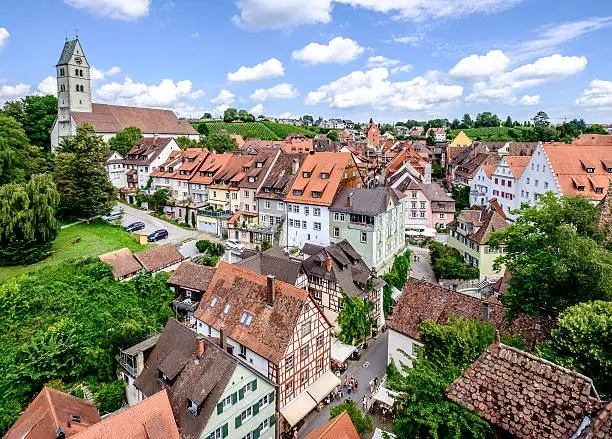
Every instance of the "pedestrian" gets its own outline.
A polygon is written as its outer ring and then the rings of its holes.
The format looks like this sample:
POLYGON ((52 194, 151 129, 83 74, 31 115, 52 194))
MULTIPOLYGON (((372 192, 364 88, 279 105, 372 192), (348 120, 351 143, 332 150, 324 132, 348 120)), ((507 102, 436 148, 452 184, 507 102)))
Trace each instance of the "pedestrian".
POLYGON ((347 390, 349 396, 351 393, 351 385, 349 384, 347 390))
POLYGON ((359 390, 358 389, 358 384, 359 386, 358 380, 355 379, 354 383, 355 391, 359 390))
POLYGON ((367 411, 367 399, 365 395, 364 394, 362 402, 363 406, 363 410, 366 411, 367 411))
POLYGON ((374 393, 373 392, 373 390, 374 384, 373 386, 373 381, 371 381, 369 382, 370 390, 370 394, 374 393))
POLYGON ((341 400, 343 397, 343 389, 341 388, 339 392, 339 399, 341 400))

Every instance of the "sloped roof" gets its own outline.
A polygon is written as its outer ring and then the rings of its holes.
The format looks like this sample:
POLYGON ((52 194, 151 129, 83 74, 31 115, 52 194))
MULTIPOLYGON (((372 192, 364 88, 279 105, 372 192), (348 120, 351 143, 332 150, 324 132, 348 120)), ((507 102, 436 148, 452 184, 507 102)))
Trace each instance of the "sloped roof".
POLYGON ((78 439, 179 439, 179 434, 170 405, 166 390, 162 390, 157 393, 118 413, 114 414, 75 436, 78 439))
POLYGON ((130 126, 140 128, 143 133, 150 134, 170 134, 197 135, 198 133, 187 121, 178 119, 172 110, 137 107, 122 106, 105 104, 98 104, 94 103, 92 106, 92 112, 71 112, 72 116, 77 124, 87 123, 93 126, 96 132, 115 133, 121 131, 130 126))
POLYGON ((217 330, 225 324, 227 336, 240 343, 276 364, 282 359, 293 334, 296 324, 304 305, 309 299, 308 292, 283 282, 275 280, 275 300, 270 308, 267 303, 268 280, 267 276, 253 272, 245 268, 220 262, 208 288, 199 305, 194 316, 217 330), (242 314, 246 311, 255 316, 248 328, 239 324, 242 314), (210 307, 213 296, 219 298, 214 306, 210 307), (223 312, 228 304, 231 305, 227 315, 223 312))
POLYGON ((78 39, 74 39, 76 40, 66 41, 65 43, 57 65, 66 64, 70 62, 72 55, 73 54, 75 49, 78 42, 78 39))
POLYGON ((26 438, 37 439, 56 439, 56 434, 58 427, 64 430, 66 437, 71 437, 100 421, 101 419, 96 408, 87 401, 45 386, 5 435, 3 439, 22 439, 26 438), (68 424, 72 415, 80 416, 81 422, 71 422, 70 428, 68 424))
POLYGON ((196 291, 206 291, 215 272, 215 268, 203 266, 189 261, 183 261, 171 275, 167 282, 169 284, 196 291))
POLYGON ((451 384, 447 390, 447 397, 483 417, 496 426, 521 439, 550 439, 569 438, 576 432, 586 416, 591 416, 598 401, 590 378, 512 347, 496 342, 488 348, 476 361, 473 365, 451 384))
POLYGON ((340 190, 330 208, 333 211, 358 214, 373 216, 386 212, 390 201, 395 205, 406 196, 391 187, 359 188, 345 187, 340 190), (348 206, 348 198, 351 197, 351 207, 348 206))
POLYGON ((142 137, 137 143, 125 156, 121 163, 129 164, 148 165, 154 161, 169 143, 173 141, 174 139, 170 137, 142 137))
POLYGON ((361 439, 346 410, 339 415, 330 420, 330 421, 322 426, 311 431, 310 433, 306 435, 304 439, 361 439))
POLYGON ((284 199, 289 192, 299 172, 300 167, 307 155, 300 153, 289 153, 281 152, 274 165, 271 169, 267 177, 261 186, 262 188, 257 195, 259 198, 278 199, 284 199), (297 161, 298 172, 292 174, 294 161, 297 161), (270 188, 269 192, 265 192, 265 188, 270 188), (281 193, 276 193, 277 189, 281 193))
POLYGON ((438 183, 421 183, 419 185, 421 190, 427 199, 432 202, 454 202, 455 200, 447 194, 447 192, 444 187, 438 183))
POLYGON ((291 285, 295 285, 299 276, 302 271, 302 262, 292 259, 279 247, 272 247, 264 252, 258 253, 236 264, 237 265, 260 274, 267 275, 274 275, 277 280, 287 283, 291 285))
POLYGON ((144 268, 150 271, 155 271, 183 260, 183 256, 173 244, 169 243, 140 252, 134 255, 137 260, 141 263, 144 268))
POLYGON ((111 265, 113 274, 116 279, 134 274, 143 268, 140 262, 135 257, 133 253, 127 248, 123 248, 118 250, 104 254, 99 256, 99 259, 103 262, 111 265))
POLYGON ((525 169, 531 158, 530 156, 507 156, 503 159, 505 159, 515 178, 515 179, 519 179, 525 169))
POLYGON ((606 404, 602 404, 603 407, 601 409, 577 438, 578 439, 608 439, 612 437, 612 400, 606 404))
POLYGON ((612 145, 612 135, 588 134, 582 134, 572 141, 572 145, 612 145))
POLYGON ((499 213, 497 209, 490 209, 481 219, 481 224, 476 231, 468 236, 471 240, 479 244, 485 244, 491 234, 491 233, 505 230, 508 226, 508 224, 503 216, 499 213))
POLYGON ((152 395, 162 390, 162 385, 159 379, 159 370, 171 379, 165 386, 173 413, 181 430, 181 438, 188 439, 200 438, 206 425, 237 366, 238 361, 214 343, 201 337, 194 331, 184 326, 174 319, 169 319, 155 347, 148 357, 143 370, 133 384, 146 395, 152 395), (200 410, 198 416, 193 416, 187 409, 188 399, 198 404, 200 410), (204 353, 196 363, 196 342, 200 338, 204 344, 204 353), (172 370, 172 376, 168 375, 168 370, 172 370))

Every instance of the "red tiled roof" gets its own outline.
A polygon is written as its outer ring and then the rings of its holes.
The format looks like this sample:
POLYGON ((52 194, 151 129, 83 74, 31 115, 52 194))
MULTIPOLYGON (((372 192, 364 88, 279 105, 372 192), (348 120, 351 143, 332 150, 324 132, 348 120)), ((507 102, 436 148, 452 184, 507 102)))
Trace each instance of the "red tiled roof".
POLYGON ((591 379, 565 368, 509 346, 497 343, 492 345, 477 359, 475 363, 449 386, 446 393, 450 399, 483 417, 497 427, 521 439, 550 439, 569 438, 576 432, 586 416, 592 416, 594 409, 598 404, 591 379))
POLYGON ((107 418, 73 437, 76 439, 179 439, 179 434, 170 405, 166 391, 161 391, 126 409, 107 418))
POLYGON ((606 404, 602 404, 603 407, 590 423, 576 439, 610 439, 612 436, 612 400, 606 404))
POLYGON ((506 156, 505 159, 513 174, 515 179, 519 179, 531 158, 530 156, 506 156))
POLYGON ((72 112, 72 116, 77 124, 87 123, 93 126, 96 132, 116 133, 128 127, 133 126, 141 129, 142 132, 148 134, 170 134, 197 135, 198 133, 187 121, 178 119, 174 113, 170 110, 102 104, 93 103, 92 106, 92 112, 72 112))
POLYGON ((183 261, 177 268, 170 277, 167 282, 169 285, 173 285, 192 290, 199 291, 206 291, 212 279, 215 269, 210 267, 203 266, 189 261, 183 261))
POLYGON ((96 408, 91 404, 84 400, 47 387, 43 389, 30 404, 17 421, 7 432, 3 439, 56 439, 56 430, 61 427, 65 433, 66 437, 72 437, 101 420, 96 408), (80 416, 80 422, 72 422, 68 425, 72 415, 80 416))
POLYGON ((173 244, 169 243, 140 252, 134 255, 137 260, 141 263, 144 268, 150 271, 156 271, 179 262, 185 258, 182 255, 173 244))
POLYGON ((304 439, 361 439, 351 420, 346 410, 344 412, 332 419, 327 423, 320 427, 311 431, 310 433, 306 435, 304 439))
POLYGON ((134 274, 140 270, 142 266, 131 251, 127 248, 123 248, 118 250, 104 254, 99 256, 99 259, 103 262, 111 265, 113 274, 117 280, 126 276, 134 274))

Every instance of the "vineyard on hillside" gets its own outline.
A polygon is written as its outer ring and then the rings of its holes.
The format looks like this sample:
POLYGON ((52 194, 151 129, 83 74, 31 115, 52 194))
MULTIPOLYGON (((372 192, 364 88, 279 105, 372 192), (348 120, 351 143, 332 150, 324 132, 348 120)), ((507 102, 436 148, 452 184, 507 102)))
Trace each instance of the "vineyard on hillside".
MULTIPOLYGON (((288 134, 295 133, 300 133, 312 138, 315 133, 304 128, 286 124, 282 124, 270 122, 255 122, 233 123, 228 123, 220 121, 212 121, 210 122, 205 122, 208 128, 208 133, 216 133, 221 130, 225 130, 230 134, 236 134, 249 137, 257 137, 263 140, 283 140, 288 134)), ((197 129, 197 123, 193 123, 193 127, 197 129)))

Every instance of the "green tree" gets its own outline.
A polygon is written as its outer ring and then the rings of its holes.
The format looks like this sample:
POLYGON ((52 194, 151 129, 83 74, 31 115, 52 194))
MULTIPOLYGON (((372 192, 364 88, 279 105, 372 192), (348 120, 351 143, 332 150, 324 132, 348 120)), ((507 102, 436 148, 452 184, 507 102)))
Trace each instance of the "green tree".
POLYGON ((27 96, 22 101, 26 118, 26 122, 24 127, 31 144, 37 146, 41 147, 48 151, 50 150, 50 132, 57 115, 58 106, 56 97, 51 94, 46 96, 27 96))
POLYGON ((446 388, 468 368, 495 339, 495 330, 491 324, 482 324, 474 319, 464 320, 451 316, 447 324, 439 324, 432 320, 424 320, 418 327, 419 339, 423 344, 412 361, 413 369, 402 364, 405 374, 391 373, 388 383, 390 387, 402 393, 395 400, 394 409, 395 413, 394 432, 398 437, 404 438, 419 437, 459 439, 466 438, 490 438, 492 433, 489 423, 484 419, 456 403, 446 399, 446 388))
POLYGON ((224 111, 223 120, 225 122, 231 122, 237 119, 238 119, 238 110, 235 108, 230 108, 232 107, 228 108, 224 111))
POLYGON ((327 137, 333 141, 336 142, 339 140, 338 132, 335 130, 331 130, 327 132, 327 137))
POLYGON ((212 117, 211 113, 205 112, 207 113, 204 113, 201 119, 207 120, 208 119, 212 119, 212 117))
POLYGON ((361 299, 356 295, 352 297, 343 294, 342 301, 342 307, 337 320, 341 330, 340 337, 344 343, 351 344, 358 343, 365 340, 365 338, 371 334, 371 329, 373 325, 373 319, 368 315, 375 305, 367 299, 361 299))
POLYGON ((124 157, 138 142, 143 137, 142 132, 138 127, 131 126, 124 129, 111 138, 108 143, 111 149, 116 151, 124 157))
POLYGON ((452 197, 455 201, 456 205, 456 210, 461 210, 470 207, 469 199, 470 187, 468 186, 456 186, 452 188, 451 193, 452 197))
POLYGON ((73 140, 73 152, 57 154, 55 159, 56 165, 54 179, 61 192, 61 204, 64 213, 68 213, 84 217, 89 219, 97 215, 108 213, 116 201, 116 192, 114 187, 110 182, 107 175, 107 171, 103 163, 103 156, 108 147, 101 136, 96 135, 94 128, 87 124, 82 124, 77 129, 77 133, 73 140))
POLYGON ((461 126, 458 128, 464 129, 468 129, 474 127, 474 122, 473 122, 471 117, 470 114, 466 113, 463 117, 461 122, 461 126))
POLYGON ((552 330, 551 339, 537 346, 537 354, 560 365, 583 374, 592 379, 601 397, 605 400, 612 397, 612 337, 612 301, 593 301, 580 303, 570 307, 559 317, 556 329, 552 330))
POLYGON ((311 121, 309 122, 314 123, 314 119, 312 115, 307 114, 302 117, 302 119, 306 121, 311 121))
POLYGON ((477 128, 482 127, 500 127, 500 120, 498 116, 489 112, 478 113, 474 126, 477 128))
POLYGON ((444 168, 437 163, 434 162, 432 165, 432 178, 435 179, 443 179, 445 174, 444 169, 444 168))
POLYGON ((201 142, 195 139, 190 139, 189 137, 185 136, 180 136, 175 139, 175 140, 180 148, 183 150, 190 148, 196 148, 201 147, 201 142))
POLYGON ((595 134, 606 135, 608 134, 602 126, 603 125, 597 124, 593 124, 585 129, 584 132, 586 134, 595 134))
POLYGON ((125 386, 123 381, 116 380, 101 384, 94 394, 94 398, 97 408, 103 413, 111 413, 123 407, 125 398, 125 386))
POLYGON ((335 406, 330 409, 330 420, 340 415, 346 411, 355 428, 360 435, 366 433, 373 432, 374 428, 371 416, 368 414, 363 415, 356 405, 354 401, 350 400, 346 402, 335 406))
POLYGON ((596 209, 587 198, 579 196, 559 197, 551 192, 544 194, 532 207, 524 203, 519 210, 515 222, 503 231, 493 233, 487 244, 495 247, 504 246, 506 252, 495 261, 498 268, 503 263, 511 274, 508 291, 502 298, 512 316, 523 313, 533 316, 551 314, 583 301, 612 299, 612 255, 597 244, 604 238, 596 226, 597 214, 596 209))
POLYGON ((454 118, 450 125, 450 129, 454 130, 460 128, 461 123, 458 119, 454 118))
POLYGON ((196 129, 199 133, 204 135, 208 135, 209 131, 208 125, 204 122, 202 122, 198 124, 196 129))
POLYGON ((4 103, 3 108, 0 112, 0 115, 11 117, 16 121, 24 128, 27 121, 27 117, 24 110, 22 100, 18 100, 16 101, 8 101, 4 103))
POLYGON ((460 253, 454 249, 450 248, 443 244, 435 241, 430 241, 428 245, 430 252, 430 256, 432 268, 439 279, 477 279, 479 276, 479 271, 476 267, 466 264, 460 253))
POLYGON ((264 238, 261 243, 260 250, 263 252, 271 248, 272 248, 272 244, 266 239, 264 238))
POLYGON ((435 146, 436 142, 436 138, 435 133, 433 130, 430 130, 427 135, 426 138, 426 145, 431 146, 435 146))
POLYGON ((206 148, 210 151, 219 154, 229 151, 237 150, 238 145, 235 139, 227 135, 211 134, 204 139, 200 142, 201 146, 206 148))
POLYGON ((16 121, 13 117, 0 114, 0 184, 13 183, 20 183, 25 181, 41 166, 38 161, 40 150, 41 149, 30 145, 29 140, 25 132, 20 123, 16 121))
POLYGON ((18 184, 9 184, 0 186, 0 265, 7 265, 28 264, 39 261, 50 254, 52 244, 58 232, 59 227, 55 218, 55 214, 59 201, 59 194, 50 176, 46 174, 33 175, 28 183, 18 184))
POLYGON ((534 116, 533 121, 535 127, 547 127, 550 123, 549 118, 546 112, 542 111, 540 111, 534 116))
POLYGON ((508 127, 509 128, 513 127, 513 123, 511 118, 509 117, 511 116, 507 116, 507 118, 503 125, 504 127, 508 127))

